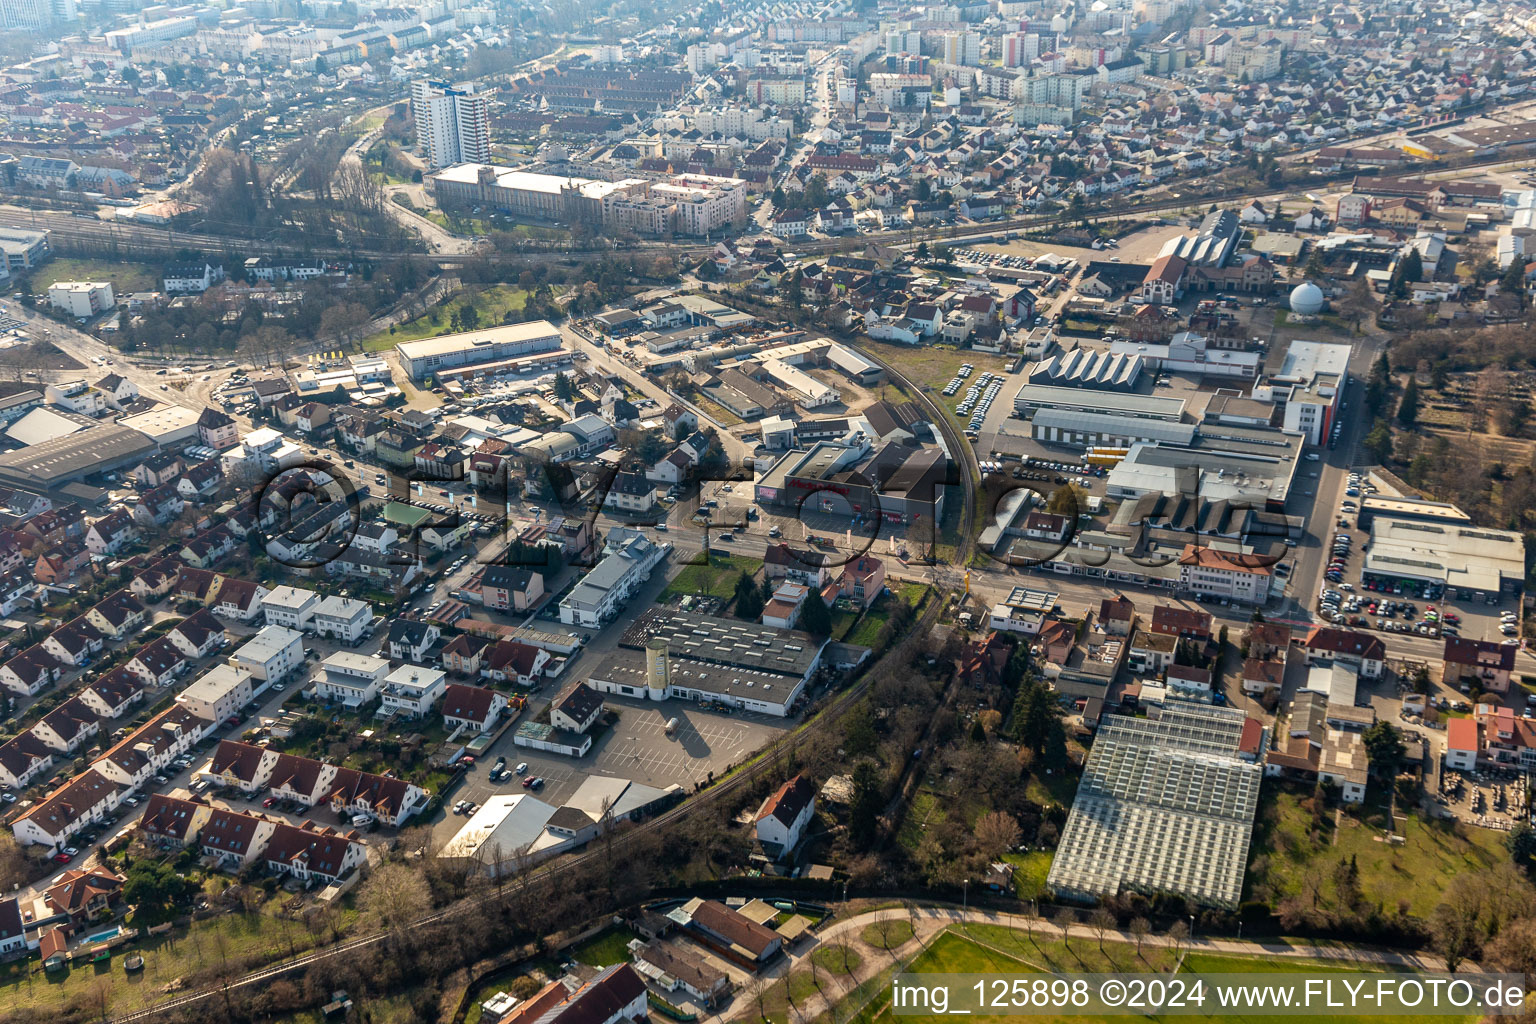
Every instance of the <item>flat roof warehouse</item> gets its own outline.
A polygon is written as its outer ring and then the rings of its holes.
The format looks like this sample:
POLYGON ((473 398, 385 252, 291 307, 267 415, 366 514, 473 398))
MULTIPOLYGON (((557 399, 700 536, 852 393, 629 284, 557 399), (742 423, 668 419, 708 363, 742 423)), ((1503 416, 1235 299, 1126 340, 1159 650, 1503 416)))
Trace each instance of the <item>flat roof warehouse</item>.
POLYGON ((22 487, 47 489, 95 473, 114 470, 157 450, 157 443, 139 431, 116 425, 99 425, 12 452, 0 454, 0 481, 22 487))

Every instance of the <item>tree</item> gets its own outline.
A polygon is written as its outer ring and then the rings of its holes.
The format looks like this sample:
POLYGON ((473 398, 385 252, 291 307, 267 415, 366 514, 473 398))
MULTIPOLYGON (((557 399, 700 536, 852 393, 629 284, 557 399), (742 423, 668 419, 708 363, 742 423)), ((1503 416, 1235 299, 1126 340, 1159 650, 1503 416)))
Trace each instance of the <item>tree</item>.
POLYGON ((145 916, 156 917, 181 898, 186 890, 186 883, 167 862, 139 860, 126 872, 123 893, 127 902, 138 907, 145 916))
POLYGON ((829 636, 833 627, 830 609, 818 593, 812 591, 807 597, 801 609, 799 627, 805 631, 819 637, 829 636))
POLYGON ((1367 729, 1362 737, 1371 771, 1376 774, 1388 778, 1394 776, 1405 750, 1399 731, 1390 721, 1382 720, 1367 729))
POLYGON ((1136 943, 1137 956, 1140 957, 1144 940, 1151 930, 1151 924, 1147 918, 1138 916, 1129 923, 1129 930, 1136 943))
POLYGON ((1436 948, 1444 959, 1448 970, 1453 973, 1461 962, 1476 954, 1479 949, 1479 921, 1480 907, 1476 902, 1458 901, 1454 903, 1444 902, 1435 907, 1431 920, 1431 930, 1436 948))
POLYGON ((562 372, 557 372, 554 381, 554 385, 557 399, 563 402, 571 400, 573 393, 572 385, 568 376, 562 372))
POLYGON ((1400 424, 1406 427, 1411 427, 1416 423, 1419 401, 1418 388, 1415 375, 1410 374, 1399 401, 1397 412, 1397 419, 1400 424))
POLYGON ((1372 428, 1363 441, 1364 445, 1372 454, 1378 463, 1387 463, 1391 458, 1393 448, 1391 428, 1385 419, 1378 418, 1372 428))
POLYGON ((864 759, 855 767, 853 775, 854 794, 850 809, 849 826, 850 837, 856 847, 861 850, 868 849, 873 843, 878 832, 880 811, 883 798, 879 771, 873 761, 864 759))
POLYGON ((991 811, 981 816, 977 821, 975 828, 975 836, 979 850, 988 861, 996 861, 1019 844, 1021 837, 1021 830, 1016 819, 1011 815, 1001 811, 991 811))
POLYGON ((1050 693, 1037 680, 1030 680, 1022 686, 1015 703, 1014 716, 1014 736, 1019 743, 1039 753, 1043 750, 1054 714, 1050 693))
POLYGON ((1515 824, 1506 838, 1506 846, 1514 864, 1529 874, 1536 865, 1536 829, 1526 819, 1515 824))
POLYGON ((1304 277, 1311 279, 1320 279, 1325 275, 1326 270, 1322 260, 1320 250, 1314 245, 1303 270, 1304 277))
POLYGON ((376 868, 360 890, 359 900, 364 916, 380 928, 390 932, 397 942, 408 926, 424 915, 431 904, 425 880, 417 870, 400 863, 388 863, 376 868))
POLYGON ((756 585, 749 574, 744 571, 739 574, 735 588, 735 608, 737 617, 749 620, 756 620, 762 615, 764 603, 756 585))
POLYGON ((1068 217, 1082 225, 1087 225, 1087 203, 1085 197, 1081 191, 1075 191, 1068 202, 1067 213, 1068 217))
POLYGON ((1051 513, 1064 516, 1075 522, 1076 517, 1087 510, 1087 493, 1082 487, 1074 483, 1068 483, 1060 486, 1053 492, 1047 502, 1047 510, 1051 513))

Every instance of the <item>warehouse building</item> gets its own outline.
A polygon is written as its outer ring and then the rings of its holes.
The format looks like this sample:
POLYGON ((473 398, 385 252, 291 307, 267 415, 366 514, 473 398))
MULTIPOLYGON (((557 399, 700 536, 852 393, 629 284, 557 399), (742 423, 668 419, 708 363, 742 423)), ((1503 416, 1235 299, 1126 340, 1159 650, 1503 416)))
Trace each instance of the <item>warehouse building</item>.
POLYGON ((1525 577, 1525 554, 1523 536, 1517 532, 1451 524, 1394 519, 1378 513, 1372 520, 1361 579, 1386 583, 1410 580, 1443 584, 1447 598, 1496 600, 1522 591, 1525 577))
POLYGON ((1198 429, 1196 425, 1125 416, 1111 413, 1077 412, 1052 409, 1040 409, 1031 418, 1031 435, 1036 441, 1080 447, 1128 447, 1137 443, 1152 442, 1187 445, 1194 441, 1198 429))
POLYGON ((0 483, 38 491, 59 487, 93 474, 109 472, 134 465, 158 448, 153 440, 139 431, 117 425, 102 424, 38 443, 17 451, 0 454, 0 483))
POLYGON ((658 701, 677 699, 716 704, 786 718, 819 665, 826 642, 808 633, 713 616, 681 615, 653 608, 634 622, 620 640, 619 648, 605 658, 592 673, 587 683, 598 692, 658 701))
POLYGON ((403 367, 413 380, 421 380, 428 376, 456 368, 490 363, 557 350, 562 346, 559 329, 544 319, 522 323, 442 336, 419 341, 398 343, 395 347, 403 367))
POLYGON ((1101 723, 1047 880, 1058 897, 1093 901, 1125 891, 1177 894, 1204 905, 1236 910, 1241 897, 1268 736, 1261 723, 1236 710, 1169 697, 1156 718, 1109 715, 1101 723))
POLYGON ((793 449, 781 457, 757 482, 754 493, 759 504, 782 509, 797 509, 807 502, 820 511, 861 517, 877 515, 892 523, 933 522, 943 514, 944 493, 953 469, 939 448, 917 448, 895 443, 884 444, 870 456, 868 444, 851 446, 824 441, 808 449, 793 449))
POLYGON ((1014 399, 1015 412, 1023 418, 1038 410, 1052 410, 1077 413, 1093 412, 1106 413, 1128 418, 1158 420, 1177 423, 1182 421, 1187 403, 1185 399, 1028 383, 1020 388, 1014 399))

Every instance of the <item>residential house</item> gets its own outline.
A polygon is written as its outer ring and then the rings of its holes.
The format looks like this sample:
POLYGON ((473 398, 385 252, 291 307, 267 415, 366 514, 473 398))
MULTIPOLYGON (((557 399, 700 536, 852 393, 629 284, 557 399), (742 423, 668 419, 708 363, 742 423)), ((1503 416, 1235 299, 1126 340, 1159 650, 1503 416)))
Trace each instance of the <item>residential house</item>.
POLYGON ((421 788, 398 778, 345 768, 336 769, 326 799, 334 812, 344 815, 366 815, 386 825, 398 827, 426 803, 429 794, 421 788))
POLYGON ((1508 691, 1518 649, 1515 644, 1447 636, 1444 640, 1442 682, 1447 686, 1460 688, 1465 692, 1473 689, 1486 692, 1504 693, 1508 691))
POLYGON ((484 677, 499 682, 530 688, 537 686, 551 657, 550 653, 544 649, 516 641, 498 640, 482 656, 480 672, 484 677))
POLYGON ((450 682, 445 688, 441 708, 445 726, 450 729, 465 728, 473 732, 485 732, 493 728, 508 705, 507 697, 490 689, 450 682))
POLYGON ((600 694, 582 681, 575 681, 565 687, 553 700, 550 707, 550 721, 555 727, 578 733, 585 733, 597 722, 603 711, 603 700, 600 694))
POLYGON ((815 810, 815 787, 805 775, 796 775, 768 796, 759 808, 756 819, 756 834, 759 842, 776 860, 786 858, 799 846, 805 829, 813 818, 815 810))
POLYGON ((545 595, 543 574, 528 569, 499 565, 486 566, 481 575, 481 582, 484 607, 495 610, 508 610, 521 613, 533 609, 545 595))

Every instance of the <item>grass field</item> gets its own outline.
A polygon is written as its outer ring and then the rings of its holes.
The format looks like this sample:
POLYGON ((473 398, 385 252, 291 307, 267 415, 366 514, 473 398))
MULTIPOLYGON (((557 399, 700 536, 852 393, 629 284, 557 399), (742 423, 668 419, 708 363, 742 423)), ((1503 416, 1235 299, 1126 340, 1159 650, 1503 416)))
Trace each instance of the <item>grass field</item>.
POLYGON ((1394 908, 1399 900, 1407 900, 1410 913, 1427 919, 1455 875, 1490 866, 1505 857, 1502 833, 1474 828, 1459 834, 1450 822, 1426 822, 1415 815, 1399 816, 1393 831, 1406 839, 1400 846, 1378 841, 1386 826, 1385 808, 1368 802, 1358 820, 1351 814, 1341 814, 1336 835, 1326 830, 1317 843, 1308 837, 1310 815, 1301 805, 1302 796, 1292 790, 1265 785, 1249 865, 1249 892, 1267 886, 1277 899, 1302 892, 1303 880, 1309 873, 1323 878, 1322 899, 1333 899, 1332 870, 1340 859, 1355 857, 1361 890, 1366 900, 1394 908))
POLYGON ((123 261, 67 258, 56 257, 31 273, 30 279, 32 291, 45 293, 51 285, 60 281, 109 281, 113 286, 114 294, 118 296, 133 292, 159 290, 161 284, 157 266, 123 261))
MULTIPOLYGON (((1003 357, 942 345, 909 347, 872 340, 860 340, 859 345, 891 364, 897 366, 902 374, 916 383, 929 385, 936 392, 941 391, 955 375, 961 364, 969 362, 974 366, 973 378, 982 371, 1003 372, 1008 364, 1003 357)), ((948 400, 935 393, 935 400, 952 408, 954 399, 948 400)))
POLYGON ((453 313, 472 302, 479 314, 477 330, 501 325, 506 313, 520 314, 528 294, 518 287, 510 285, 496 285, 479 291, 464 291, 420 317, 397 326, 393 332, 383 331, 365 338, 359 343, 367 351, 383 351, 400 342, 416 341, 452 332, 451 322, 453 313))
POLYGON ((628 962, 630 958, 627 943, 635 936, 627 929, 615 927, 605 930, 569 950, 571 958, 577 962, 596 967, 605 967, 615 964, 628 962))
POLYGON ((657 600, 664 602, 689 594, 701 594, 728 600, 734 595, 736 582, 742 571, 753 576, 762 566, 762 560, 743 556, 711 554, 709 558, 709 565, 687 564, 661 593, 657 600))
MULTIPOLYGON (((881 629, 889 619, 889 606, 892 598, 882 597, 865 613, 853 630, 846 638, 846 642, 863 646, 873 646, 881 629)), ((894 594, 905 597, 914 610, 919 606, 928 590, 927 584, 911 582, 893 583, 891 588, 894 594)))
POLYGON ((1022 899, 1037 899, 1046 894, 1046 881, 1054 855, 1052 851, 1031 851, 1020 853, 1009 853, 1004 856, 1004 861, 1014 866, 1014 882, 1016 894, 1022 899))
MULTIPOLYGON (((1135 944, 1075 937, 1065 944, 1056 932, 1029 932, 997 925, 974 924, 954 926, 939 935, 902 969, 910 973, 933 973, 1019 975, 1038 973, 1167 972, 1175 968, 1174 951, 1162 946, 1144 945, 1138 954, 1135 944)), ((1367 964, 1342 964, 1301 959, 1192 953, 1184 958, 1180 972, 1219 973, 1348 973, 1386 970, 1367 964)), ((876 983, 866 984, 839 1008, 836 1021, 875 1022, 938 1020, 937 1016, 892 1015, 887 1000, 890 972, 885 972, 876 983), (851 1016, 851 1010, 869 999, 865 1013, 851 1016)), ((1208 1002, 1205 1014, 1168 1014, 1146 1018, 1176 1020, 1197 1018, 1259 1022, 1267 1018, 1254 1015, 1212 1012, 1208 1002)), ((1328 1015, 1327 1020, 1371 1022, 1420 1020, 1425 1019, 1382 1015, 1360 1016, 1328 1015)), ((1032 1021, 1082 1022, 1090 1017, 1030 1015, 1032 1021)), ((993 1022, 1018 1021, 1018 1016, 970 1015, 972 1019, 993 1022)))
MULTIPOLYGON (((124 952, 115 953, 109 962, 99 965, 81 964, 64 971, 29 973, 29 960, 0 966, 0 1007, 16 1010, 27 1008, 45 1010, 77 1005, 92 1007, 116 1015, 139 1009, 164 997, 164 987, 175 979, 247 958, 261 957, 267 963, 310 949, 314 942, 303 924, 267 912, 267 908, 276 908, 279 901, 272 901, 259 913, 222 915, 131 946, 144 955, 144 969, 130 973, 123 968, 124 952)), ((343 911, 343 920, 355 919, 355 911, 343 911)))

